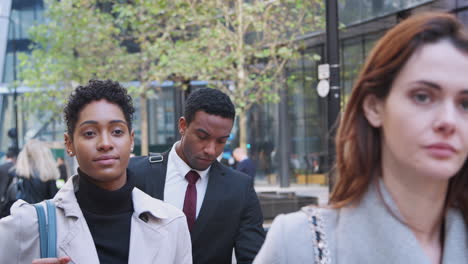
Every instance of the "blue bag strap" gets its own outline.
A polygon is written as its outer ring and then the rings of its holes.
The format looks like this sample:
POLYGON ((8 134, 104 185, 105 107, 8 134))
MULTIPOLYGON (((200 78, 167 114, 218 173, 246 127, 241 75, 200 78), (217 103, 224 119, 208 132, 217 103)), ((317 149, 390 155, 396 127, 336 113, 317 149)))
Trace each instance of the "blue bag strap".
POLYGON ((47 251, 47 257, 49 258, 53 258, 57 257, 56 247, 57 241, 56 220, 56 212, 54 203, 50 200, 46 200, 48 224, 48 230, 47 251))
POLYGON ((57 239, 56 222, 56 214, 55 207, 54 203, 50 200, 46 200, 47 216, 47 220, 45 214, 45 210, 41 204, 34 204, 38 218, 39 233, 40 241, 40 258, 52 258, 57 257, 56 248, 57 239))
POLYGON ((40 243, 40 257, 42 258, 46 258, 47 256, 47 235, 46 237, 47 230, 47 226, 44 209, 41 204, 33 204, 34 208, 35 207, 38 218, 39 233, 40 243))

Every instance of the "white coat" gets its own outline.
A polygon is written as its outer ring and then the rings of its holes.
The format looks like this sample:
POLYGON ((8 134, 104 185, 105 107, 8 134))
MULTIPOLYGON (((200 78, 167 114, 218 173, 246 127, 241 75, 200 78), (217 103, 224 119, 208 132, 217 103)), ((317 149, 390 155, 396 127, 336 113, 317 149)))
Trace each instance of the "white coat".
MULTIPOLYGON (((180 210, 166 203, 151 197, 135 187, 132 192, 134 211, 131 221, 131 230, 128 263, 143 264, 157 263, 192 264, 190 233, 189 233, 185 216, 180 210)), ((90 231, 76 199, 75 192, 79 177, 73 176, 59 191, 52 201, 56 204, 57 226, 57 253, 59 257, 66 256, 71 257, 71 263, 82 264, 99 264, 97 252, 90 231)), ((12 206, 11 215, 0 220, 0 263, 19 264, 31 264, 32 260, 40 257, 40 247, 38 230, 37 215, 34 207, 20 199, 12 206)))

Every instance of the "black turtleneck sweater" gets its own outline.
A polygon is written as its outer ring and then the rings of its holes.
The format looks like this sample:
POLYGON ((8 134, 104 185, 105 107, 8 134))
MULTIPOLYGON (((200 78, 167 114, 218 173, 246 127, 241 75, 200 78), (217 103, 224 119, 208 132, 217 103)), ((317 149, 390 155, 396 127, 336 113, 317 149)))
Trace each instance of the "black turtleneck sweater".
POLYGON ((133 186, 130 175, 127 170, 127 182, 123 187, 115 191, 108 191, 97 186, 89 181, 89 177, 78 169, 79 175, 79 187, 76 193, 77 200, 85 218, 94 241, 100 263, 102 264, 113 263, 111 264, 128 263, 131 225, 131 218, 133 213, 132 192, 133 186))

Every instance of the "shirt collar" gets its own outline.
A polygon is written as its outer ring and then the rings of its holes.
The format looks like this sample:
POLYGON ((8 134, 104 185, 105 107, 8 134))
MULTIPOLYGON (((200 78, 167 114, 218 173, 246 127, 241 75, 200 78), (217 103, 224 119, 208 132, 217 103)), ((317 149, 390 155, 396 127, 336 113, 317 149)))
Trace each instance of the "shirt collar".
POLYGON ((176 149, 176 145, 177 147, 179 143, 180 145, 180 141, 177 141, 173 146, 170 151, 169 154, 169 159, 175 166, 175 168, 180 176, 184 178, 185 178, 185 176, 190 170, 194 170, 195 171, 200 175, 201 179, 205 179, 206 178, 211 167, 211 165, 205 170, 201 171, 193 169, 177 154, 176 149))

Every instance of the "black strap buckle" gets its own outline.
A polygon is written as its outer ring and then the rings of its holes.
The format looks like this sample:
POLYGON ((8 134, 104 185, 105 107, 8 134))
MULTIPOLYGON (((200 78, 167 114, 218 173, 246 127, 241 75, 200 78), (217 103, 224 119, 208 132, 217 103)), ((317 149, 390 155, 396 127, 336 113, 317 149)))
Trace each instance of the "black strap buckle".
POLYGON ((163 162, 164 158, 162 154, 160 153, 149 153, 148 159, 150 163, 158 163, 163 162))

